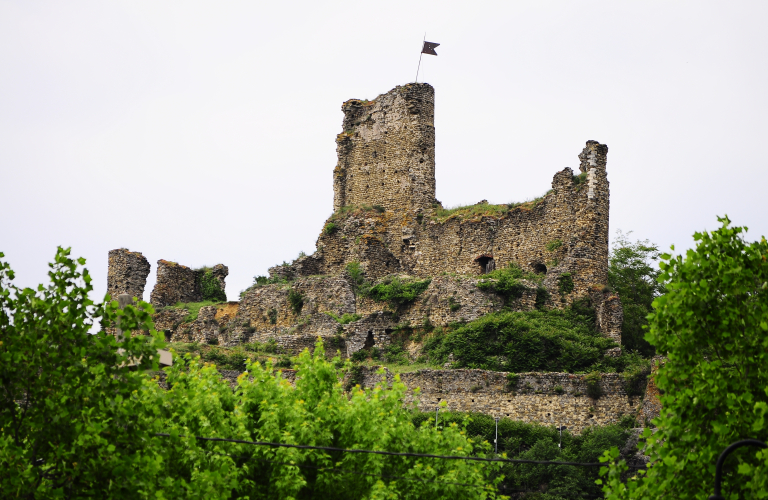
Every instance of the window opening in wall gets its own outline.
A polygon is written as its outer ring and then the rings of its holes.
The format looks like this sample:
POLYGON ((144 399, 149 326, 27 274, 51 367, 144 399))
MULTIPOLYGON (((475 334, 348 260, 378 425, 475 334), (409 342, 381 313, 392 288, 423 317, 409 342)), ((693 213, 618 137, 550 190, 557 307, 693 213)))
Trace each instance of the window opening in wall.
POLYGON ((541 263, 537 263, 533 265, 533 269, 535 273, 540 274, 546 274, 547 272, 547 266, 541 263))
POLYGON ((373 335, 373 331, 369 330, 364 344, 362 349, 369 350, 375 345, 375 341, 373 335))
POLYGON ((488 255, 486 254, 479 257, 474 260, 479 264, 480 268, 480 274, 486 274, 492 272, 495 268, 495 262, 492 255, 488 255))

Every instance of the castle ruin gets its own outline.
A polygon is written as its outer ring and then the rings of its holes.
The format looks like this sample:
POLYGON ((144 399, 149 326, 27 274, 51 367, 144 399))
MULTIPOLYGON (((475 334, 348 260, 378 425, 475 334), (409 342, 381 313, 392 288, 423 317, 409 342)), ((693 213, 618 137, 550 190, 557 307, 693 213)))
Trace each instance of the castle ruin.
MULTIPOLYGON (((578 170, 567 168, 554 173, 550 191, 540 198, 519 204, 491 205, 484 201, 472 206, 447 211, 435 197, 435 97, 433 87, 423 82, 397 87, 371 101, 354 99, 343 102, 342 132, 336 138, 338 161, 333 171, 334 211, 321 229, 315 252, 290 264, 272 267, 268 281, 245 290, 239 302, 201 308, 197 321, 188 323, 184 309, 161 308, 154 317, 156 326, 170 341, 209 342, 226 345, 274 340, 283 351, 293 353, 312 347, 319 336, 327 343, 330 356, 338 350, 347 358, 362 349, 387 346, 400 324, 446 326, 456 322, 471 321, 503 309, 526 311, 538 307, 563 308, 584 299, 595 309, 599 332, 620 344, 623 314, 619 298, 608 289, 609 189, 606 167, 608 146, 589 140, 578 156, 578 170), (413 300, 394 308, 359 292, 359 276, 353 276, 349 266, 355 266, 370 285, 397 278, 407 282, 429 280, 424 290, 413 300), (514 264, 536 279, 520 279, 520 293, 511 299, 481 285, 485 274, 514 264), (337 319, 347 316, 353 319, 344 323, 337 319)), ((199 272, 161 259, 151 302, 158 307, 199 299, 199 272)), ((115 250, 110 253, 109 294, 127 292, 140 297, 149 267, 123 265, 139 254, 115 250)), ((217 274, 223 287, 227 269, 222 265, 217 274)), ((621 348, 614 348, 605 355, 617 355, 621 348)))

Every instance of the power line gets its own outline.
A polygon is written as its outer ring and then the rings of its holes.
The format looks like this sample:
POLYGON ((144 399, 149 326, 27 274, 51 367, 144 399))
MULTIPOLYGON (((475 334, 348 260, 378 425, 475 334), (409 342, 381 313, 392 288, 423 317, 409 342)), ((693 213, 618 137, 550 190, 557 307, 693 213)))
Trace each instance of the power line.
MULTIPOLYGON (((567 465, 589 467, 604 467, 610 465, 607 463, 589 463, 516 459, 498 458, 485 458, 479 457, 424 454, 409 452, 398 452, 371 450, 339 448, 335 447, 318 446, 244 440, 223 438, 211 438, 196 436, 191 436, 198 440, 207 441, 228 442, 253 445, 304 449, 308 449, 349 453, 364 453, 395 456, 403 456, 421 458, 435 458, 447 460, 465 460, 487 462, 521 463, 551 465, 567 465)), ((172 437, 167 433, 156 433, 155 436, 166 437, 172 437)), ((188 437, 185 435, 179 435, 179 437, 188 437)))
MULTIPOLYGON (((251 456, 245 456, 217 453, 212 454, 232 457, 241 459, 254 460, 275 464, 296 467, 310 468, 318 470, 323 470, 385 478, 390 479, 399 479, 416 482, 463 486, 488 490, 495 489, 490 486, 484 486, 472 484, 414 478, 402 476, 368 473, 351 469, 344 469, 332 468, 303 464, 299 464, 275 461, 251 456)), ((505 491, 520 492, 525 492, 528 490, 507 490, 505 491)))

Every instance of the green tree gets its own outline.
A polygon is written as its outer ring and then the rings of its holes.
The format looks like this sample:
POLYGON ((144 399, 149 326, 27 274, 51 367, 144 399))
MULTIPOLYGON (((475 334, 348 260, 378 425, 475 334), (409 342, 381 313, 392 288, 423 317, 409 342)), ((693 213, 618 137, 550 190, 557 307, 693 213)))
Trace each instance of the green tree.
POLYGON ((622 343, 625 348, 637 351, 646 356, 652 356, 655 349, 644 339, 647 315, 651 313, 653 300, 664 292, 664 285, 657 280, 661 272, 657 265, 659 251, 656 245, 647 240, 629 241, 629 233, 625 234, 618 230, 609 259, 608 281, 610 286, 621 298, 624 315, 622 327, 622 343))
POLYGON ((217 471, 232 483, 231 496, 242 498, 404 498, 496 498, 496 484, 503 479, 489 480, 502 466, 462 461, 386 456, 369 454, 198 441, 192 435, 319 446, 458 455, 484 454, 490 451, 489 443, 469 440, 462 425, 452 424, 438 431, 431 422, 418 427, 413 424, 410 412, 402 407, 406 388, 396 377, 390 388, 384 381, 371 390, 352 389, 351 394, 345 393, 337 359, 326 360, 322 342, 318 342, 312 355, 306 349, 295 361, 295 387, 272 364, 248 363, 248 371, 240 376, 234 392, 213 365, 188 357, 167 370, 169 391, 149 383, 143 395, 143 406, 152 413, 145 418, 154 424, 154 431, 173 435, 164 443, 168 454, 166 475, 193 483, 200 471, 217 471))
POLYGON ((195 440, 194 435, 310 445, 457 455, 484 454, 491 450, 487 442, 473 442, 456 423, 438 431, 431 426, 416 427, 402 404, 406 387, 395 378, 391 388, 382 382, 374 390, 343 392, 343 378, 352 365, 326 360, 320 340, 311 356, 307 350, 296 360, 295 386, 270 364, 247 362, 249 372, 240 377, 234 389, 213 364, 176 356, 163 381, 149 376, 157 367, 157 348, 165 345, 151 323, 152 306, 141 302, 120 311, 116 302, 96 305, 87 298, 92 288, 84 260, 69 259, 69 250, 59 249, 50 271, 51 285, 21 290, 12 286, 13 271, 0 260, 0 497, 5 498, 134 498, 162 500, 168 498, 403 498, 496 498, 499 464, 264 446, 195 440), (105 330, 119 320, 122 330, 148 333, 118 341, 105 330), (98 323, 104 328, 94 336, 89 332, 98 323))
MULTIPOLYGON (((667 293, 655 299, 646 339, 668 358, 656 375, 656 382, 661 392, 662 415, 653 421, 658 429, 654 435, 646 428, 647 451, 654 463, 645 476, 622 483, 623 462, 612 466, 604 490, 609 498, 673 498, 684 499, 705 498, 713 492, 716 459, 725 447, 740 439, 753 438, 765 441, 768 437, 765 415, 768 404, 768 244, 764 237, 758 242, 746 243, 743 234, 747 228, 730 226, 730 221, 726 216, 718 230, 694 234, 697 245, 683 256, 662 255, 660 281, 666 283, 667 293)), ((744 447, 730 456, 724 469, 723 490, 730 498, 763 498, 767 497, 768 454, 744 447)), ((614 448, 602 458, 611 461, 619 454, 614 448)))
POLYGON ((151 326, 151 306, 118 308, 116 302, 97 306, 87 297, 92 288, 91 279, 82 259, 76 262, 69 258, 70 250, 59 248, 49 274, 51 282, 47 287, 40 285, 37 290, 19 289, 12 285, 14 274, 7 263, 0 261, 0 431, 0 496, 4 498, 58 498, 63 497, 134 498, 136 489, 147 483, 147 472, 153 470, 155 457, 144 450, 145 431, 134 418, 142 411, 134 395, 142 386, 142 372, 129 370, 125 365, 129 360, 138 360, 142 369, 157 367, 157 347, 162 346, 163 340, 151 326), (88 333, 101 319, 107 327, 119 319, 124 330, 145 330, 152 335, 126 338, 119 346, 114 337, 103 331, 95 335, 88 333))

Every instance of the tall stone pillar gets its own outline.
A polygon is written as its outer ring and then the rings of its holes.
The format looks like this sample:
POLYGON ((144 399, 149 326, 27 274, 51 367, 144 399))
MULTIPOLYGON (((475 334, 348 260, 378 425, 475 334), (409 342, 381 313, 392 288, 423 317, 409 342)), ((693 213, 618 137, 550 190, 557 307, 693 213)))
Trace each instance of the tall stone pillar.
POLYGON ((147 277, 150 271, 150 265, 147 259, 139 252, 132 252, 124 248, 109 251, 108 266, 108 274, 107 293, 111 296, 111 300, 117 300, 119 295, 126 294, 139 300, 143 300, 143 294, 147 277))

